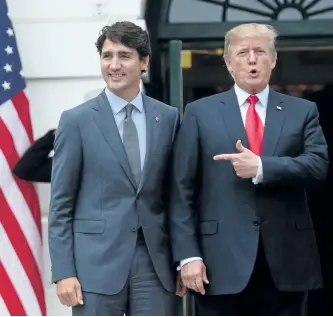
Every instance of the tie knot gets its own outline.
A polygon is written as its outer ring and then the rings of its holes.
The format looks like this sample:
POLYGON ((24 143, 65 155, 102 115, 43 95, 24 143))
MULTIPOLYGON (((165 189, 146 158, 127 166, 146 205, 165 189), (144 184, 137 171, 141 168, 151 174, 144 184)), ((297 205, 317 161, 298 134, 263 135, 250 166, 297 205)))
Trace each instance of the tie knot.
POLYGON ((247 99, 247 100, 251 105, 255 105, 259 100, 257 96, 255 95, 250 95, 247 99))
POLYGON ((132 113, 133 109, 133 105, 131 104, 127 104, 126 107, 126 119, 131 118, 132 113))

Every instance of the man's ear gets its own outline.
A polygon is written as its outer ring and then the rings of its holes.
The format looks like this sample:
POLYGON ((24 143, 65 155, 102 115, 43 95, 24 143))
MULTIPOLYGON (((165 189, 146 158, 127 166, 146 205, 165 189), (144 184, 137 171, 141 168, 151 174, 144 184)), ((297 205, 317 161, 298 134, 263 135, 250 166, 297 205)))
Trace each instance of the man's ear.
POLYGON ((225 64, 229 72, 229 73, 233 79, 233 71, 231 65, 230 60, 226 54, 224 57, 225 64))
POLYGON ((273 62, 271 68, 272 66, 272 70, 275 68, 277 60, 277 51, 274 51, 273 54, 274 54, 273 57, 273 62))
POLYGON ((150 61, 150 57, 148 56, 144 57, 142 57, 141 60, 141 64, 142 70, 147 70, 148 68, 149 63, 150 61))
POLYGON ((232 69, 229 57, 227 56, 229 55, 224 55, 224 58, 223 56, 225 64, 229 72, 232 74, 232 69))

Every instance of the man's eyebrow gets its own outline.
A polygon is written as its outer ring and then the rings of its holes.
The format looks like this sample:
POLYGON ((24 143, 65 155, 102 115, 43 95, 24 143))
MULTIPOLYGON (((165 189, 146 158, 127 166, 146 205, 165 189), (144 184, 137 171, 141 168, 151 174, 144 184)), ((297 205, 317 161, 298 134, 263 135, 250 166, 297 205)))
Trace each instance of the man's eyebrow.
POLYGON ((115 52, 109 51, 104 51, 103 50, 102 55, 109 54, 119 54, 117 55, 121 54, 132 55, 133 53, 129 51, 119 51, 115 52))
POLYGON ((119 51, 118 54, 123 54, 132 55, 132 52, 128 51, 119 51))

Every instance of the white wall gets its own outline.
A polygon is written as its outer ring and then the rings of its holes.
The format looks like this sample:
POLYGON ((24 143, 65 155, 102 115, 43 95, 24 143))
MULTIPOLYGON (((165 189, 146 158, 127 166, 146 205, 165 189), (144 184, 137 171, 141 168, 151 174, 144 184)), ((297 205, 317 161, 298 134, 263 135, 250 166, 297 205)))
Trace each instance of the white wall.
MULTIPOLYGON (((90 93, 94 94, 105 86, 100 76, 99 67, 99 58, 94 45, 102 26, 121 20, 130 20, 145 28, 145 22, 142 18, 144 13, 144 0, 26 0, 7 0, 10 14, 14 27, 24 71, 27 81, 27 93, 30 101, 32 121, 35 139, 44 134, 48 129, 55 128, 62 112, 83 102, 86 95, 90 93)), ((71 315, 71 309, 61 306, 56 297, 54 285, 50 285, 50 265, 47 242, 47 217, 49 201, 49 185, 38 184, 38 189, 43 216, 43 224, 45 264, 44 284, 45 284, 48 315, 71 315)))

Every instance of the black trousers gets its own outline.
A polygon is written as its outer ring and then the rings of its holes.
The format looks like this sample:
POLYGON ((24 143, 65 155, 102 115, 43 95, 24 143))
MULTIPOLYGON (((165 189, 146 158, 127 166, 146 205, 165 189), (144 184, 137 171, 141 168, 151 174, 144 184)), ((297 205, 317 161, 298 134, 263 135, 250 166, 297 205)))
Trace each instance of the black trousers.
POLYGON ((265 257, 261 240, 260 240, 257 258, 254 269, 249 282, 246 288, 241 293, 229 295, 205 295, 195 294, 196 315, 201 316, 252 316, 295 316, 306 315, 306 298, 307 294, 303 292, 280 292, 275 286, 270 274, 267 262, 265 257))

